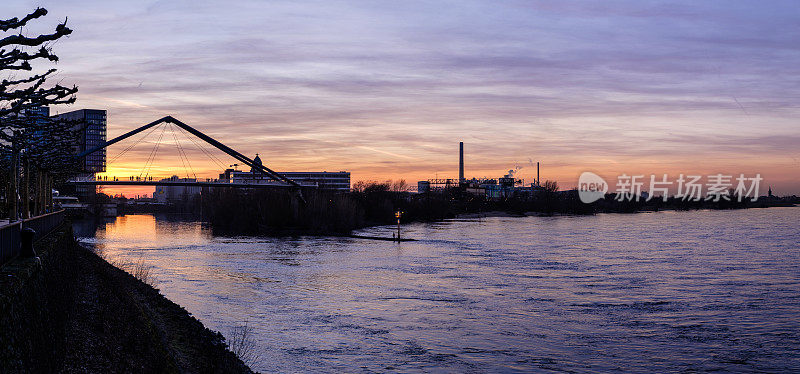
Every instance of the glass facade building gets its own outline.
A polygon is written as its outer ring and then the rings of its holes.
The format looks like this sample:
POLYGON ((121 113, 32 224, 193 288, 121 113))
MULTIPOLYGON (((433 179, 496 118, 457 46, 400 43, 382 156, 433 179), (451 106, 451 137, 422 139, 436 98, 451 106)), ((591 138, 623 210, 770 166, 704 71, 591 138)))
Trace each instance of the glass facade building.
POLYGON ((46 118, 50 116, 50 112, 49 107, 45 106, 40 106, 42 107, 37 107, 29 109, 28 110, 23 112, 23 115, 29 116, 37 118, 46 118))
MULTIPOLYGON (((82 109, 53 116, 54 118, 72 121, 76 122, 75 129, 79 131, 79 140, 75 147, 76 154, 101 145, 106 142, 107 112, 104 110, 88 109, 82 109)), ((106 168, 106 149, 101 149, 85 157, 81 162, 81 168, 83 173, 92 174, 105 172, 106 168)))
MULTIPOLYGON (((86 109, 82 109, 74 111, 55 115, 52 118, 59 120, 64 120, 74 122, 73 129, 78 131, 78 143, 73 145, 73 150, 76 155, 82 152, 104 144, 106 140, 107 114, 106 110, 86 109)), ((93 177, 97 173, 106 172, 106 149, 101 149, 83 158, 80 162, 81 173, 77 176, 82 178, 93 177)), ((77 186, 75 191, 77 195, 81 200, 85 201, 93 199, 97 191, 97 186, 77 186)))

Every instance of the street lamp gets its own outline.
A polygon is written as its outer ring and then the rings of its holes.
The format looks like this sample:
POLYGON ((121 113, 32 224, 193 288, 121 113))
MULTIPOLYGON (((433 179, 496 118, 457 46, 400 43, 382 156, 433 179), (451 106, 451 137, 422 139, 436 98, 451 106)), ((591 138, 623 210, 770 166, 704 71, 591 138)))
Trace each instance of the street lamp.
POLYGON ((400 239, 400 219, 403 213, 405 213, 399 210, 395 212, 395 216, 397 219, 397 240, 399 243, 400 239))

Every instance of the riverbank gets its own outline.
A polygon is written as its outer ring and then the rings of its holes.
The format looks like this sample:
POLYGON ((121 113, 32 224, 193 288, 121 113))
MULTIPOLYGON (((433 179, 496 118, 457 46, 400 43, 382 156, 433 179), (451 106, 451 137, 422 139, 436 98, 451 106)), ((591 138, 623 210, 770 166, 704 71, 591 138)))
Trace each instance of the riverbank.
POLYGON ((430 222, 459 217, 473 217, 506 215, 513 216, 593 215, 599 213, 629 213, 668 210, 700 210, 704 209, 725 210, 785 206, 792 206, 800 202, 796 196, 783 197, 763 196, 755 201, 751 199, 687 200, 671 197, 665 201, 661 199, 618 200, 614 194, 607 194, 604 198, 589 204, 582 202, 577 190, 555 192, 541 191, 529 196, 512 196, 497 200, 490 200, 455 189, 417 194, 390 190, 388 184, 371 184, 345 194, 314 190, 304 191, 303 195, 296 191, 269 191, 265 190, 247 191, 218 188, 202 199, 202 219, 210 224, 216 234, 225 235, 291 236, 296 235, 350 235, 355 229, 396 223, 398 211, 402 222, 430 222))
POLYGON ((89 250, 78 245, 68 225, 36 244, 39 259, 18 259, 4 266, 0 272, 0 362, 3 372, 77 372, 252 373, 250 369, 227 348, 223 335, 206 328, 183 308, 167 299, 157 290, 110 264, 89 250))

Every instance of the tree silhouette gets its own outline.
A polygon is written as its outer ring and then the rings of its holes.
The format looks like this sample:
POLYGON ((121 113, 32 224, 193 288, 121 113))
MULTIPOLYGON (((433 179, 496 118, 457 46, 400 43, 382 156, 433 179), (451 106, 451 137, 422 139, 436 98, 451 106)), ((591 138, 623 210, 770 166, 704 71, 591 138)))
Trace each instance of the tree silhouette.
POLYGON ((549 192, 554 192, 558 191, 559 187, 557 182, 556 181, 546 180, 542 185, 543 189, 549 192))
POLYGON ((5 196, 9 215, 12 220, 18 219, 18 200, 20 193, 23 198, 23 217, 27 217, 33 199, 34 211, 43 211, 51 204, 49 192, 53 184, 53 178, 63 178, 75 170, 76 164, 73 155, 77 134, 74 123, 53 120, 41 109, 51 105, 75 103, 77 86, 67 87, 57 84, 50 86, 45 84, 58 71, 54 68, 41 69, 34 66, 35 62, 57 63, 59 58, 52 52, 52 44, 73 32, 66 25, 67 19, 57 25, 53 33, 30 37, 23 35, 24 27, 31 21, 46 15, 47 9, 38 8, 21 19, 15 17, 0 21, 0 108, 0 150, 4 167, 7 171, 5 196), (30 199, 31 181, 34 187, 34 198, 30 199), (18 187, 21 176, 23 181, 22 188, 18 187))

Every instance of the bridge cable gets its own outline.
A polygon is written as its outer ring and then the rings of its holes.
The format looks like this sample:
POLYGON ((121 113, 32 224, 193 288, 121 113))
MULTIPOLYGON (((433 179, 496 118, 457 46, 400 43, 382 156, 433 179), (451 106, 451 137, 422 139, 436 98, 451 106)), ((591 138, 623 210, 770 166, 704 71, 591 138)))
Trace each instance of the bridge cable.
POLYGON ((172 122, 168 125, 170 126, 171 134, 175 142, 176 148, 178 149, 179 155, 181 159, 188 180, 190 175, 189 170, 196 180, 197 178, 196 174, 191 165, 188 157, 180 144, 177 139, 174 128, 172 122), (188 164, 188 169, 186 168, 188 164), (184 161, 185 158, 185 163, 184 161))
MULTIPOLYGON (((152 159, 154 149, 151 149, 151 152, 149 153, 145 163, 143 166, 142 170, 140 172, 139 176, 141 176, 147 168, 150 162, 151 157, 152 159)), ((161 125, 157 125, 154 129, 160 126, 161 125)), ((156 140, 156 143, 158 143, 158 140, 156 140)), ((155 148, 155 145, 152 147, 155 148)))
MULTIPOLYGON (((184 134, 195 146, 206 154, 210 158, 220 167, 224 170, 228 167, 214 155, 210 152, 198 144, 196 140, 188 135, 184 134)), ((276 181, 281 182, 280 180, 273 176, 263 172, 259 171, 261 173, 265 175, 271 179, 276 181)))
MULTIPOLYGON (((194 177, 197 181, 197 176, 190 162, 190 160, 186 151, 183 146, 178 143, 180 148, 183 153, 186 160, 186 162, 194 177)), ((176 139, 176 143, 177 141, 177 137, 173 131, 173 135, 176 139)))
MULTIPOLYGON (((145 172, 148 168, 152 158, 153 158, 153 154, 155 150, 157 145, 160 141, 160 136, 156 141, 150 153, 149 153, 145 163, 139 175, 141 178, 141 175, 145 173, 145 172)), ((162 127, 162 131, 161 136, 163 136, 163 132, 164 130, 162 127)), ((156 127, 161 126, 160 124, 156 127)))
POLYGON ((184 165, 184 170, 186 173, 188 180, 190 176, 189 171, 191 171, 191 173, 197 180, 197 177, 191 165, 188 157, 186 153, 183 148, 178 141, 175 133, 175 129, 172 123, 170 123, 170 128, 172 136, 178 149, 181 160, 184 165), (187 166, 188 164, 188 170, 186 166, 187 166))
POLYGON ((194 138, 190 136, 183 132, 180 132, 187 138, 202 152, 221 168, 223 170, 228 167, 218 158, 209 151, 200 145, 198 143, 194 138))
POLYGON ((115 156, 111 161, 107 162, 107 166, 108 165, 114 162, 118 159, 128 151, 137 145, 146 138, 153 132, 155 131, 156 127, 154 127, 147 133, 142 137, 137 140, 137 141, 130 145, 126 148, 120 153, 115 156))
POLYGON ((140 172, 139 177, 146 171, 145 178, 149 176, 150 169, 151 169, 156 155, 165 131, 168 126, 164 126, 158 140, 155 145, 142 171, 140 172))
POLYGON ((184 134, 196 147, 202 151, 219 166, 224 170, 227 166, 226 163, 221 160, 215 155, 210 151, 204 147, 195 139, 194 138, 189 136, 191 134, 188 134, 184 133, 184 134))
MULTIPOLYGON (((185 162, 183 158, 183 155, 178 147, 177 142, 176 140, 175 144, 176 148, 178 151, 180 160, 181 160, 183 168, 183 170, 186 174, 187 180, 189 177, 188 170, 187 170, 185 162)), ((174 140, 174 130, 171 123, 168 123, 169 128, 172 136, 174 140)))
POLYGON ((198 144, 196 140, 191 136, 183 132, 180 132, 188 139, 203 153, 213 162, 219 167, 223 169, 224 170, 226 166, 223 162, 222 162, 215 156, 209 151, 204 148, 198 144))

